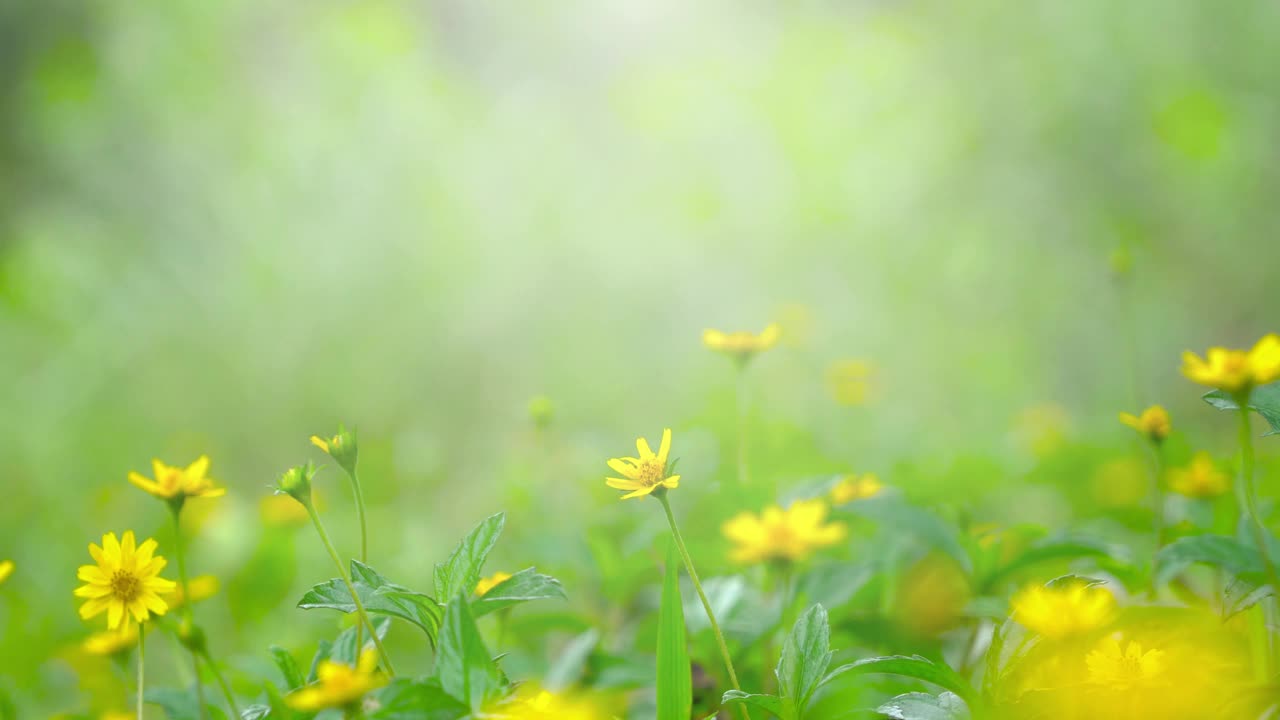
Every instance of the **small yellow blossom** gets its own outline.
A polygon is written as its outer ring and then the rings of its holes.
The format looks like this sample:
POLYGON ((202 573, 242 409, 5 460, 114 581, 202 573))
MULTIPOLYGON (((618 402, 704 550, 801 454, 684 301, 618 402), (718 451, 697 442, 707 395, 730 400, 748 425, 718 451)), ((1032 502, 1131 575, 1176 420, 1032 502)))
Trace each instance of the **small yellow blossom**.
MULTIPOLYGON (((201 575, 188 580, 188 589, 192 603, 200 602, 209 598, 216 594, 220 587, 219 579, 213 575, 201 575)), ((164 599, 173 611, 181 607, 186 603, 186 595, 181 584, 177 584, 173 591, 165 595, 164 599)))
POLYGON ((167 500, 180 500, 197 497, 213 498, 225 495, 225 488, 215 486, 214 481, 206 476, 210 462, 208 456, 202 456, 185 468, 167 465, 158 459, 152 459, 154 479, 146 477, 136 472, 130 472, 128 478, 131 483, 154 496, 167 500))
POLYGON ((1026 588, 1012 599, 1013 619, 1025 627, 1047 638, 1060 639, 1100 628, 1110 621, 1115 611, 1115 600, 1112 594, 1102 587, 1079 583, 1063 588, 1053 588, 1037 585, 1026 588))
POLYGON ((867 473, 860 476, 853 474, 844 476, 829 492, 834 505, 842 505, 849 502, 875 497, 883 492, 884 487, 875 473, 867 473))
POLYGON ((83 650, 91 655, 107 656, 125 652, 136 646, 138 642, 137 626, 127 625, 120 630, 111 630, 95 633, 86 638, 81 645, 83 650))
POLYGON ((13 572, 15 568, 14 562, 10 560, 3 561, 0 561, 0 584, 3 584, 13 572))
POLYGON ((1262 338, 1249 351, 1216 347, 1208 349, 1205 360, 1188 350, 1183 356, 1183 374, 1194 382, 1219 389, 1232 394, 1243 392, 1254 386, 1270 383, 1280 378, 1280 335, 1268 334, 1262 338))
POLYGON ((737 545, 732 554, 735 561, 743 563, 754 563, 770 560, 798 561, 807 557, 815 550, 838 543, 846 536, 847 528, 842 522, 825 523, 829 508, 822 499, 796 501, 785 510, 777 506, 766 508, 760 516, 745 511, 726 522, 722 527, 723 534, 737 545))
POLYGON ((1183 468, 1173 468, 1168 471, 1168 481, 1170 489, 1179 494, 1193 498, 1209 498, 1221 495, 1230 490, 1231 482, 1227 474, 1218 469, 1210 453, 1203 451, 1196 453, 1189 465, 1183 468))
POLYGON ((1134 429, 1151 441, 1158 443, 1164 440, 1169 434, 1171 430, 1171 422, 1168 412, 1161 405, 1154 405, 1147 408, 1139 415, 1123 412, 1119 414, 1120 422, 1134 429))
POLYGON ((163 615, 169 608, 162 596, 173 591, 176 584, 158 576, 167 563, 163 557, 154 555, 157 544, 153 538, 137 545, 133 531, 126 531, 119 541, 114 533, 103 535, 103 547, 90 543, 89 552, 97 564, 80 566, 77 577, 86 584, 76 589, 74 595, 88 600, 79 609, 82 619, 90 619, 105 611, 108 615, 108 628, 114 630, 127 626, 131 619, 144 623, 152 614, 163 615))
POLYGON ((703 334, 703 343, 707 348, 727 355, 741 362, 747 361, 757 353, 770 349, 776 345, 781 335, 781 329, 777 323, 771 323, 759 334, 748 331, 726 332, 713 329, 706 329, 703 334))
POLYGON ((377 653, 370 649, 362 653, 355 667, 338 662, 322 661, 317 668, 317 683, 294 691, 285 698, 287 704, 293 709, 305 712, 316 712, 330 708, 340 708, 354 705, 368 692, 385 684, 387 680, 377 672, 377 653))
POLYGON ((1137 641, 1129 641, 1123 649, 1116 638, 1107 638, 1101 644, 1099 648, 1090 653, 1086 658, 1090 681, 1114 690, 1124 691, 1137 687, 1150 686, 1160 679, 1165 670, 1164 652, 1160 650, 1148 650, 1144 652, 1142 647, 1137 641))
POLYGON ((826 378, 828 389, 833 399, 839 404, 849 406, 861 406, 869 401, 874 390, 875 377, 877 373, 875 365, 864 359, 847 359, 834 362, 826 369, 826 378))
POLYGON ((668 460, 671 442, 671 429, 664 429, 659 450, 655 455, 645 438, 638 438, 636 442, 639 458, 626 457, 610 459, 606 464, 623 478, 608 477, 605 484, 614 489, 631 491, 621 499, 639 498, 651 494, 660 488, 669 489, 678 488, 680 475, 668 475, 668 460))
POLYGON ((607 716, 591 702, 582 698, 573 698, 542 691, 532 698, 515 704, 509 716, 518 720, 604 720, 607 716))
POLYGON ((512 577, 509 573, 498 571, 492 575, 479 580, 474 591, 476 596, 483 596, 498 585, 512 577))
POLYGON ((107 711, 102 714, 99 720, 132 720, 136 716, 133 714, 128 712, 114 711, 107 711))

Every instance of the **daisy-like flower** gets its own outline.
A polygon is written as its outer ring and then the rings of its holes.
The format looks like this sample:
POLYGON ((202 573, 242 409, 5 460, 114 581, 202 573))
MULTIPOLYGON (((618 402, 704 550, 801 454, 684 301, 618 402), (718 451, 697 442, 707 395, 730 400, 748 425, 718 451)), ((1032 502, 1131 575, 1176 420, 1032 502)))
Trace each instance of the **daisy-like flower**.
POLYGON ((92 634, 83 641, 81 646, 84 651, 92 655, 109 656, 127 652, 138 644, 138 634, 136 625, 127 625, 119 630, 109 630, 92 634))
POLYGON ((3 561, 0 561, 0 584, 3 584, 13 572, 15 568, 14 562, 10 560, 3 561))
POLYGON ((722 525, 722 533, 737 545, 732 554, 734 560, 741 563, 755 563, 772 560, 789 561, 802 560, 818 549, 838 543, 846 537, 847 527, 841 522, 825 523, 829 507, 820 499, 796 501, 785 510, 777 506, 766 508, 760 516, 744 511, 722 525))
POLYGON ((1208 350, 1204 359, 1189 351, 1183 354, 1183 374, 1193 381, 1232 394, 1242 393, 1255 386, 1270 383, 1280 378, 1280 335, 1268 334, 1259 340, 1251 350, 1244 350, 1213 347, 1208 350))
POLYGON ((498 585, 513 577, 510 573, 499 571, 492 575, 481 579, 477 583, 474 594, 478 597, 483 596, 498 585))
POLYGON ((173 591, 177 584, 158 575, 167 563, 165 559, 154 554, 158 543, 150 538, 137 546, 133 531, 126 531, 119 541, 114 533, 103 535, 103 545, 89 544, 89 552, 97 564, 80 566, 77 577, 86 584, 76 589, 74 595, 88 600, 79 609, 82 619, 89 619, 104 612, 108 613, 108 629, 115 630, 127 626, 131 619, 140 623, 147 621, 152 614, 163 615, 169 608, 162 596, 173 591))
POLYGON ((1153 405, 1142 411, 1140 415, 1123 412, 1119 414, 1120 423, 1132 428, 1154 443, 1160 443, 1167 437, 1171 430, 1171 421, 1168 412, 1161 405, 1153 405))
POLYGON ((1114 597, 1110 592, 1100 586, 1078 583, 1065 587, 1050 587, 1035 585, 1027 588, 1014 597, 1011 603, 1014 620, 1025 627, 1047 638, 1060 639, 1097 629, 1108 623, 1114 615, 1116 605, 1114 597))
POLYGON ((884 487, 875 473, 867 473, 860 476, 855 474, 846 475, 829 491, 833 505, 842 505, 849 502, 875 497, 883 491, 884 487))
POLYGON ((638 498, 652 494, 660 488, 664 490, 678 488, 680 475, 668 475, 668 460, 671 442, 671 429, 664 429, 659 450, 655 455, 645 438, 638 438, 636 442, 639 458, 627 457, 610 459, 606 464, 623 478, 607 477, 606 484, 611 488, 629 491, 622 499, 638 498))
POLYGON ((703 343, 709 349, 728 355, 743 364, 756 354, 774 347, 780 338, 781 330, 777 323, 772 323, 758 334, 747 331, 726 332, 709 328, 703 332, 703 343))
POLYGON ((213 575, 200 575, 189 580, 187 584, 187 590, 185 594, 181 584, 177 585, 172 592, 166 594, 163 598, 172 610, 179 609, 187 603, 187 593, 189 593, 191 603, 201 602, 215 595, 220 587, 219 579, 213 575))
POLYGON ((206 456, 201 456, 185 468, 170 466, 158 459, 152 460, 154 478, 148 478, 137 472, 130 472, 128 478, 131 483, 154 496, 172 502, 180 502, 188 498, 212 498, 225 495, 226 489, 215 485, 213 479, 206 477, 211 460, 206 456))
POLYGON ((362 652, 355 667, 340 662, 322 661, 317 668, 317 683, 297 690, 285 697, 285 701, 293 709, 305 712, 317 712, 324 709, 350 707, 359 702, 369 691, 386 684, 386 678, 376 672, 377 662, 377 653, 372 649, 362 652))
POLYGON ((1145 651, 1137 641, 1130 641, 1122 648, 1117 638, 1106 638, 1098 649, 1091 652, 1086 658, 1090 682, 1123 692, 1138 687, 1149 687, 1160 679, 1165 670, 1164 651, 1154 649, 1145 651))
POLYGON ((1173 468, 1168 471, 1168 485, 1173 491, 1184 496, 1194 498, 1210 498, 1219 496, 1229 491, 1231 486, 1231 481, 1227 474, 1218 469, 1210 453, 1202 451, 1196 454, 1188 466, 1181 468, 1173 468))

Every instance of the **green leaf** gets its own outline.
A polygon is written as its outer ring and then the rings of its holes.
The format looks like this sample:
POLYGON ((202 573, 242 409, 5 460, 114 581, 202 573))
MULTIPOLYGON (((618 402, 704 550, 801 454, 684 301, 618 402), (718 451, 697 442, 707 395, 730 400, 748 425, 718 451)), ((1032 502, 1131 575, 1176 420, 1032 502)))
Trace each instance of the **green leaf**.
POLYGON ((991 573, 982 581, 980 588, 987 589, 994 587, 998 582, 1023 570, 1043 562, 1054 560, 1073 559, 1081 557, 1106 557, 1110 555, 1107 548, 1097 543, 1079 539, 1049 541, 1034 545, 991 573))
POLYGON ((692 678, 679 582, 679 569, 680 561, 673 543, 668 550, 659 617, 657 644, 657 720, 687 720, 691 717, 692 697, 692 678))
POLYGON ((883 704, 877 708, 877 712, 882 713, 895 720, 969 720, 971 716, 968 707, 960 697, 948 691, 936 696, 925 693, 914 692, 900 695, 883 704))
POLYGON ((589 629, 574 638, 559 653, 543 679, 543 685, 548 691, 557 692, 573 685, 582 675, 587 661, 599 640, 599 632, 594 629, 589 629))
MULTIPOLYGON (((313 663, 309 681, 315 681, 316 666, 322 659, 354 666, 361 651, 375 646, 367 631, 360 633, 363 644, 362 648, 356 648, 357 627, 353 626, 344 630, 338 637, 325 651, 325 656, 321 657, 319 651, 313 663)), ((390 618, 380 617, 370 619, 380 639, 385 638, 391 624, 390 618)))
POLYGON ((795 623, 784 644, 776 671, 781 696, 787 700, 794 717, 800 718, 809 700, 821 683, 832 656, 829 646, 829 626, 827 612, 821 605, 814 605, 795 623))
POLYGON ((271 710, 270 706, 261 704, 256 704, 245 707, 241 712, 241 720, 259 720, 271 716, 271 710))
POLYGON ((444 691, 439 681, 433 678, 419 681, 400 678, 372 694, 378 707, 366 716, 371 720, 457 720, 469 715, 470 709, 444 691))
POLYGON ((470 597, 479 579, 482 567, 503 529, 505 521, 505 513, 498 513, 484 520, 464 538, 444 563, 436 565, 434 575, 436 598, 452 598, 460 593, 470 597))
POLYGON ((723 706, 742 704, 756 707, 785 720, 790 720, 794 716, 789 715, 789 709, 784 703, 783 699, 773 695, 763 694, 749 694, 739 690, 731 690, 724 693, 721 701, 723 706))
MULTIPOLYGON (((434 644, 440 623, 440 609, 438 603, 431 597, 391 582, 370 567, 356 560, 351 560, 352 583, 366 611, 371 614, 397 617, 408 621, 423 629, 434 644)), ((356 606, 346 585, 341 579, 335 578, 316 585, 299 600, 297 607, 304 609, 326 608, 354 614, 356 606)))
POLYGON ((289 652, 278 646, 272 645, 269 650, 284 679, 286 689, 291 690, 297 689, 306 683, 303 677, 296 661, 289 652))
POLYGON ((897 497, 882 496, 851 503, 843 509, 851 513, 865 517, 895 531, 912 533, 932 546, 944 552, 955 560, 966 573, 973 573, 973 562, 960 541, 957 529, 932 513, 907 504, 897 497))
POLYGON ((1260 575, 1265 570, 1257 550, 1230 537, 1217 535, 1200 535, 1180 538, 1161 549, 1156 557, 1157 581, 1162 584, 1170 580, 1185 568, 1196 563, 1204 563, 1219 567, 1239 576, 1260 575))
POLYGON ((472 610, 477 618, 507 607, 528 601, 554 598, 567 599, 562 586, 558 580, 550 576, 537 573, 535 568, 531 567, 516 573, 506 580, 493 587, 484 595, 472 602, 472 610))
POLYGON ((436 657, 435 675, 446 692, 464 703, 474 711, 480 711, 489 701, 501 696, 506 684, 502 674, 483 642, 466 597, 461 591, 449 601, 444 614, 436 657))
POLYGON ((824 685, 844 675, 889 674, 915 678, 926 681, 952 692, 971 704, 977 702, 977 694, 969 683, 947 665, 937 663, 920 656, 881 656, 861 660, 836 668, 821 681, 824 685))
MULTIPOLYGON (((1280 382, 1257 387, 1252 390, 1248 404, 1249 408, 1255 411, 1265 419, 1272 430, 1265 435, 1274 435, 1280 433, 1280 382)), ((1213 390, 1202 396, 1207 403, 1220 410, 1229 411, 1239 411, 1239 405, 1235 398, 1220 390, 1213 390)))
MULTIPOLYGON (((203 720, 206 716, 201 713, 200 706, 196 695, 193 691, 162 687, 145 690, 144 699, 146 703, 160 706, 169 720, 203 720)), ((226 720, 226 715, 222 709, 214 705, 206 704, 207 718, 211 720, 226 720)))

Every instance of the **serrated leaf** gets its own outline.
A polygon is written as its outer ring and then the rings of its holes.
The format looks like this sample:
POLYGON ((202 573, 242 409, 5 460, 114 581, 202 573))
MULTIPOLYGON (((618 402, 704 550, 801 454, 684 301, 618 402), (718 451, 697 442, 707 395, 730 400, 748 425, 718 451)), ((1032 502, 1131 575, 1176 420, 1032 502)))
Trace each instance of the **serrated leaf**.
POLYGON ((954 559, 966 573, 973 573, 973 562, 961 543, 956 528, 930 512, 905 503, 900 498, 882 495, 850 504, 843 510, 873 520, 894 531, 911 533, 954 559))
POLYGON ((725 706, 744 704, 761 709, 777 717, 786 720, 791 720, 794 716, 790 715, 789 710, 783 699, 773 695, 763 694, 749 694, 739 690, 731 690, 724 693, 721 703, 725 706))
POLYGON ((376 708, 365 715, 371 720, 457 720, 470 714, 470 709, 447 693, 437 679, 415 680, 400 678, 374 693, 372 697, 376 708))
POLYGON ((812 695, 821 683, 832 656, 829 646, 829 628, 827 612, 821 605, 814 605, 798 619, 785 640, 776 672, 779 684, 780 695, 787 701, 796 718, 802 717, 804 709, 812 695))
MULTIPOLYGON (((1280 433, 1280 382, 1254 388, 1251 393, 1248 405, 1266 420, 1272 430, 1265 435, 1274 435, 1280 433)), ((1239 411, 1239 405, 1235 398, 1220 390, 1213 390, 1201 397, 1210 405, 1220 410, 1229 411, 1239 411)))
MULTIPOLYGON (((420 627, 434 644, 440 621, 440 605, 431 597, 392 582, 370 567, 356 560, 351 560, 352 584, 366 611, 371 614, 395 617, 406 620, 420 627)), ((299 600, 297 607, 304 609, 326 608, 354 614, 356 606, 346 585, 339 577, 316 585, 299 600)))
POLYGON ((505 522, 505 513, 497 513, 483 521, 464 538, 445 562, 437 565, 434 574, 436 598, 452 598, 460 593, 469 596, 475 588, 485 561, 501 533, 505 522))
POLYGON ((956 694, 970 704, 977 701, 977 694, 966 680, 947 665, 937 663, 920 656, 881 656, 861 660, 840 667, 834 670, 821 681, 824 685, 844 675, 890 674, 919 679, 931 683, 956 694))
POLYGON ((1196 563, 1203 563, 1219 567, 1238 576, 1257 576, 1264 572, 1262 560, 1256 549, 1227 536, 1213 535, 1200 535, 1180 538, 1161 549, 1156 555, 1157 581, 1162 584, 1170 580, 1185 568, 1196 563))
POLYGON ((668 550, 659 616, 657 644, 657 720, 687 720, 691 717, 692 697, 692 679, 679 581, 680 560, 673 543, 668 550))
POLYGON ((296 689, 306 684, 295 658, 286 650, 273 644, 269 650, 276 665, 283 677, 286 689, 291 690, 296 689))
POLYGON ((500 696, 505 689, 505 679, 483 642, 466 597, 460 591, 449 603, 445 610, 436 657, 435 676, 447 693, 465 704, 474 711, 479 711, 490 701, 500 696))
POLYGON ((520 571, 492 588, 482 596, 472 602, 472 611, 477 618, 513 605, 534 600, 559 598, 567 599, 560 581, 550 576, 537 573, 534 567, 530 567, 520 571))
POLYGON ((971 716, 968 707, 960 697, 948 691, 936 696, 925 693, 913 692, 897 696, 877 708, 877 712, 882 713, 895 720, 969 720, 971 716))

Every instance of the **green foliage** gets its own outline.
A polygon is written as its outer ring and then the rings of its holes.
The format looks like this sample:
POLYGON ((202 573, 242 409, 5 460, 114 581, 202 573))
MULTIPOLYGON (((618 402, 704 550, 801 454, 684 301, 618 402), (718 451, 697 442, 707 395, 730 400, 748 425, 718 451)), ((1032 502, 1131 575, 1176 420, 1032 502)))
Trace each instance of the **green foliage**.
POLYGON ((973 562, 960 540, 959 534, 955 527, 932 513, 907 503, 900 498, 889 496, 882 496, 849 504, 846 509, 851 513, 870 519, 895 532, 909 533, 947 554, 967 572, 973 572, 973 562))
POLYGON ((285 690, 294 690, 305 684, 305 680, 293 656, 283 648, 273 645, 269 649, 273 659, 283 678, 285 690))
POLYGON ((971 716, 967 705, 956 694, 945 692, 937 696, 924 693, 913 692, 900 695, 878 707, 877 711, 894 720, 968 720, 971 716))
POLYGON ((505 513, 498 513, 481 522, 476 528, 466 535, 444 563, 436 565, 434 573, 436 598, 453 598, 461 592, 468 596, 473 592, 480 577, 484 563, 502 532, 505 522, 505 513))
POLYGON ((478 712, 505 692, 508 683, 485 645, 466 597, 460 592, 446 605, 436 656, 435 675, 444 691, 464 704, 474 712, 478 712))
POLYGON ((673 542, 667 552, 657 635, 657 685, 658 720, 687 720, 690 716, 692 704, 692 679, 679 580, 680 558, 673 542))
MULTIPOLYGON (((1253 388, 1250 394, 1248 406, 1262 416, 1267 422, 1271 429, 1266 435, 1274 435, 1280 433, 1280 382, 1253 388)), ((1236 399, 1230 395, 1220 390, 1214 390, 1203 395, 1204 401, 1220 410, 1229 411, 1239 411, 1239 405, 1236 399)))
POLYGON ((471 709, 446 692, 440 682, 434 678, 415 680, 400 678, 373 694, 377 709, 367 716, 372 720, 456 720, 467 716, 471 709))
POLYGON ((864 659, 838 667, 822 680, 823 685, 846 675, 853 676, 871 674, 891 674, 923 680, 950 691, 968 702, 975 702, 978 696, 970 684, 950 667, 919 656, 884 656, 864 659))
POLYGON ((518 572, 489 590, 471 603, 473 612, 477 618, 524 602, 543 599, 567 599, 562 586, 558 580, 550 576, 538 573, 531 567, 518 572))
MULTIPOLYGON (((366 611, 372 614, 392 616, 406 620, 421 628, 434 644, 440 623, 440 611, 438 603, 429 596, 391 582, 370 567, 353 559, 350 564, 352 584, 366 611)), ((355 613, 356 607, 346 583, 339 577, 316 585, 300 599, 297 606, 302 609, 314 609, 321 608, 334 609, 344 613, 355 613)))
POLYGON ((1260 576, 1264 570, 1262 559, 1257 550, 1230 537, 1214 535, 1200 535, 1180 538, 1161 549, 1157 556, 1157 580, 1162 583, 1167 582, 1188 566, 1197 563, 1203 563, 1219 567, 1238 576, 1260 576))

